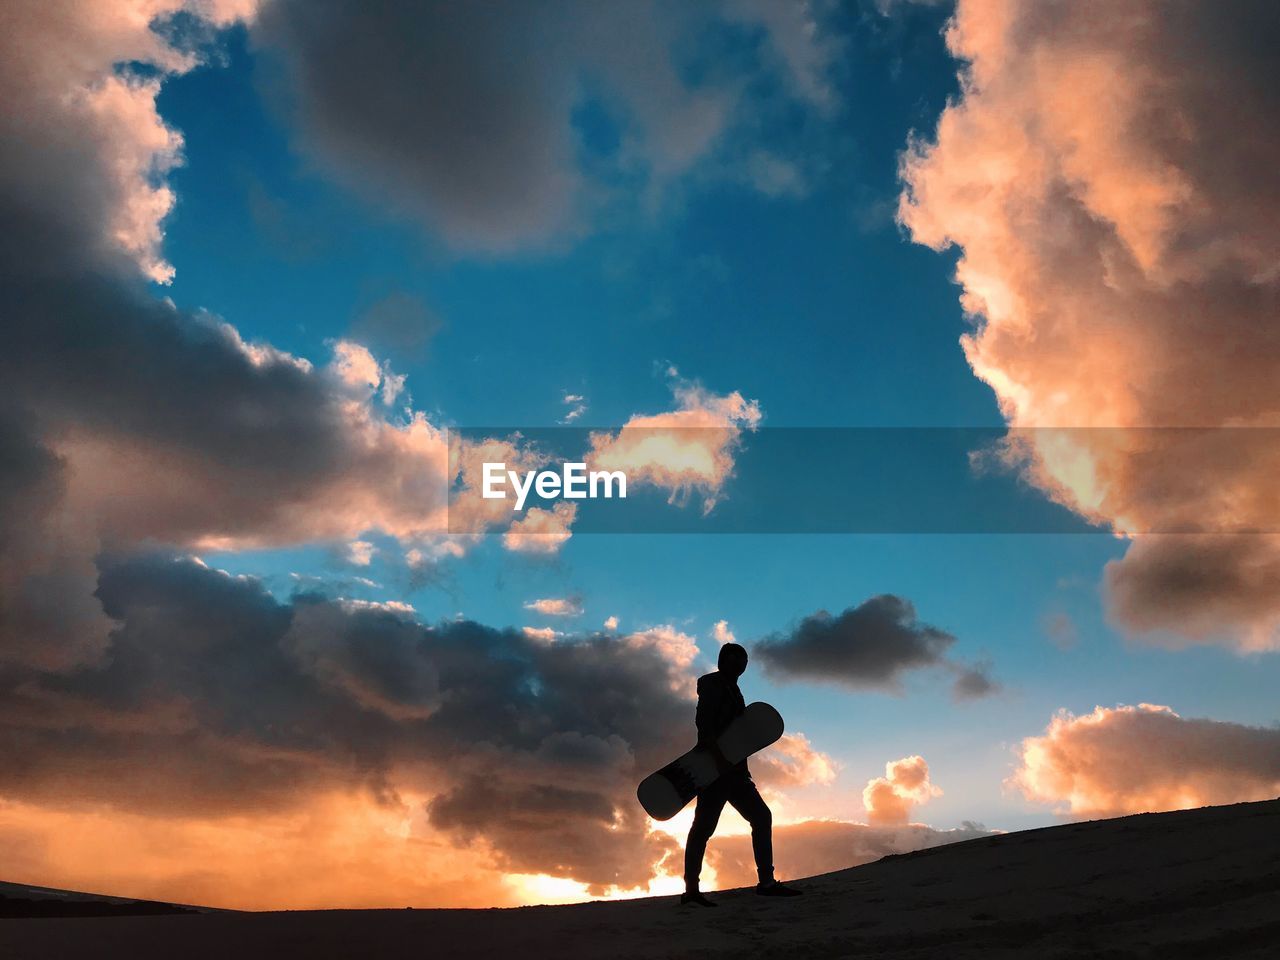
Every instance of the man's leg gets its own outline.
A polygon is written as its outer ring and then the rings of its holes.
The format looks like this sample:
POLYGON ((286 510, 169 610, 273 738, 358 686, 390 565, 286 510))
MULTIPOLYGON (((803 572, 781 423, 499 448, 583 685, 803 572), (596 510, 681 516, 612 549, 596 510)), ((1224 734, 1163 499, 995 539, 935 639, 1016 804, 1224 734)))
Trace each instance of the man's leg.
POLYGON ((703 790, 697 797, 695 814, 686 843, 685 854, 684 874, 687 892, 698 891, 699 879, 706 847, 709 840, 715 830, 726 799, 723 780, 718 780, 703 790))
POLYGON ((728 801, 750 824, 752 831, 752 841, 759 881, 756 890, 757 894, 770 897, 789 897, 798 896, 803 892, 775 881, 772 857, 772 818, 770 810, 760 795, 753 781, 748 777, 734 783, 729 790, 728 801))
POLYGON ((752 781, 748 776, 732 782, 727 799, 734 808, 750 825, 753 851, 760 885, 772 883, 774 879, 772 847, 772 819, 771 812, 752 781))

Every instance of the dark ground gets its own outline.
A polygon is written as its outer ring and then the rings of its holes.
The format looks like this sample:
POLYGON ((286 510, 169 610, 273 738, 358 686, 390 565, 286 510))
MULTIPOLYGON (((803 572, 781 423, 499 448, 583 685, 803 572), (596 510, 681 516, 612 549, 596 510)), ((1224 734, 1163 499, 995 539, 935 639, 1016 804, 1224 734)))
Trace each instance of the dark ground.
MULTIPOLYGON (((130 916, 186 914, 211 911, 205 908, 170 903, 56 889, 25 884, 0 882, 0 919, 28 918, 130 916)), ((6 942, 0 935, 0 944, 6 942)))
POLYGON ((612 958, 664 957, 944 958, 952 960, 1023 957, 1050 960, 1280 958, 1280 800, 1067 825, 988 838, 883 859, 873 864, 797 882, 807 895, 795 900, 767 901, 746 890, 716 894, 719 910, 679 909, 671 898, 496 910, 388 910, 197 914, 0 920, 0 957, 10 960, 77 957, 203 958, 309 957, 612 958))

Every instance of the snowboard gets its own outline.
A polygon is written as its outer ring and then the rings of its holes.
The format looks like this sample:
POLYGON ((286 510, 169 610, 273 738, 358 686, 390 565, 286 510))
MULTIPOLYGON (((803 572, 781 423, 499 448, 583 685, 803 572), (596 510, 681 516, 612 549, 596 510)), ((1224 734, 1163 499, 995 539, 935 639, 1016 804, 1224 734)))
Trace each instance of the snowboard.
MULTIPOLYGON (((714 758, 709 750, 696 746, 685 754, 644 779, 636 790, 639 803, 653 820, 664 821, 674 816, 703 788, 716 780, 719 775, 714 758)), ((784 731, 783 719, 776 709, 766 703, 756 701, 746 706, 744 714, 735 719, 717 740, 717 745, 730 764, 735 764, 779 740, 784 731)))

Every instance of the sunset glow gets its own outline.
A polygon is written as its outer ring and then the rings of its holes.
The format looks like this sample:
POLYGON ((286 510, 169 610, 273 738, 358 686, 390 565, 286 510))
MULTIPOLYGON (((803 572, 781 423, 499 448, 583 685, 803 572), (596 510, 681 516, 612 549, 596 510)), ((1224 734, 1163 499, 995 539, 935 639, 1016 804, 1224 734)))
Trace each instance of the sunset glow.
POLYGON ((497 907, 708 892, 789 881, 930 847, 1074 820, 1260 800, 1280 794, 1280 132, 1275 64, 1280 14, 1269 4, 1090 0, 727 0, 710 3, 372 3, 294 0, 13 0, 0 44, 0 881, 235 909, 497 907), (698 874, 684 859, 698 794, 706 826, 727 802, 698 874))

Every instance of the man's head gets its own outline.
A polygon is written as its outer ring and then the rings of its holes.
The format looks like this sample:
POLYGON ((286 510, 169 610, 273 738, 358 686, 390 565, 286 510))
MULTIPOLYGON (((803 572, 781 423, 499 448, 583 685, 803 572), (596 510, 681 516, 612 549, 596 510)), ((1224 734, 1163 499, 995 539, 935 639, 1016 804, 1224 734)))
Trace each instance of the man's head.
POLYGON ((735 679, 741 676, 745 671, 748 661, 748 654, 744 647, 736 643, 731 642, 723 645, 720 649, 718 659, 718 669, 723 673, 727 674, 735 679))

